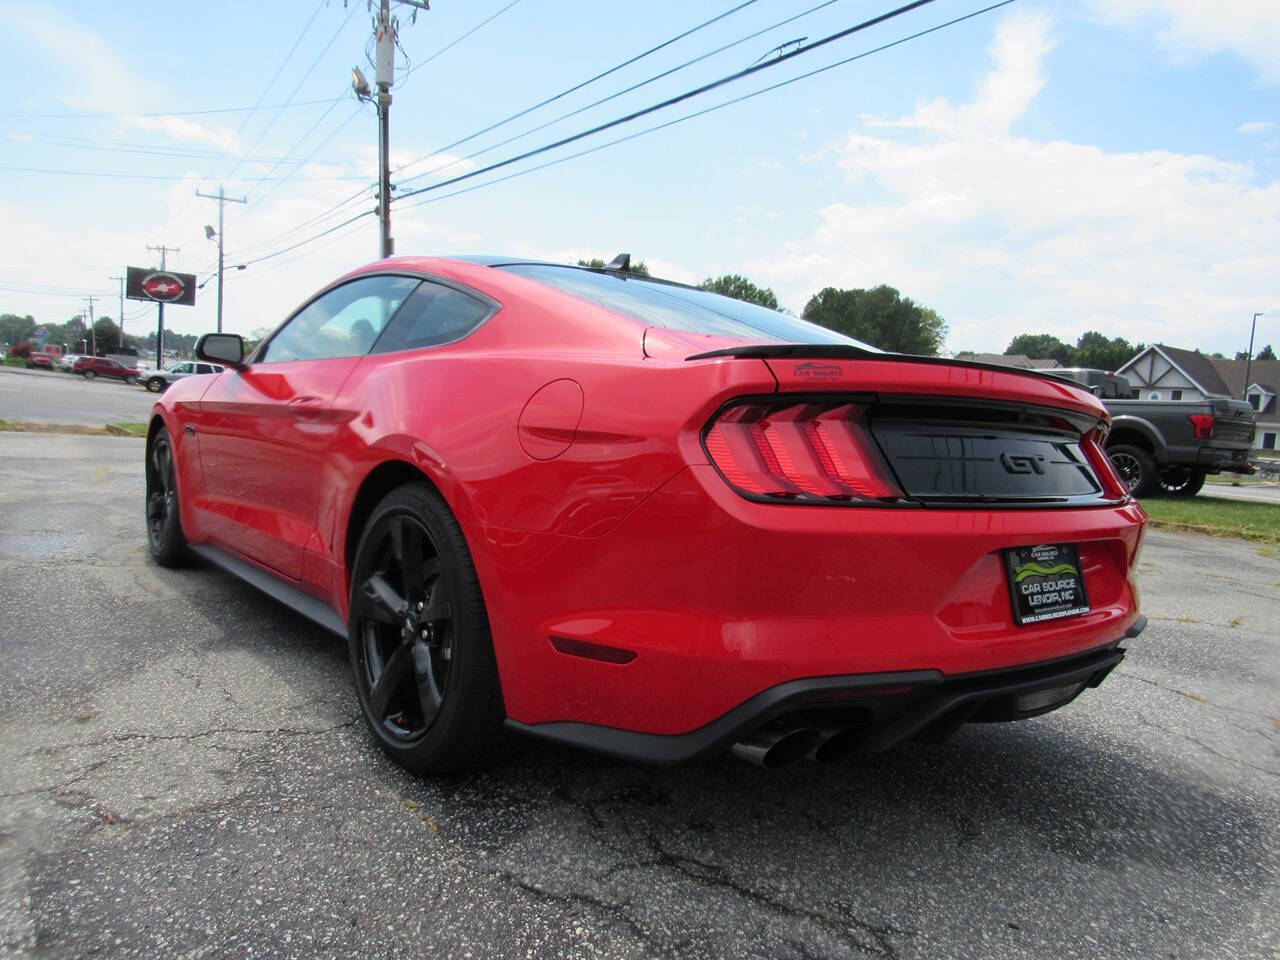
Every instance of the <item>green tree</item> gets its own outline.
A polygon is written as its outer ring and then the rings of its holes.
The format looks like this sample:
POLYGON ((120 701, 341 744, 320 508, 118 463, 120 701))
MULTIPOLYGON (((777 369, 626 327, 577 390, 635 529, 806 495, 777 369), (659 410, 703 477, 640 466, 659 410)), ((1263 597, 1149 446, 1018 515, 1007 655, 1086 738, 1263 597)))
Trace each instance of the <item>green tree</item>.
POLYGON ((1118 369, 1144 349, 1144 344, 1133 345, 1121 337, 1109 338, 1097 331, 1088 331, 1078 339, 1074 353, 1073 364, 1077 366, 1112 371, 1118 369))
POLYGON ((20 316, 15 314, 5 313, 0 316, 0 342, 12 345, 20 342, 30 337, 37 325, 31 316, 20 316))
POLYGON ((885 350, 918 355, 936 356, 943 345, 948 326, 936 312, 915 302, 891 286, 881 285, 870 289, 851 289, 825 288, 809 300, 801 314, 806 319, 885 350))
POLYGON ((1275 352, 1273 350, 1271 345, 1267 345, 1255 356, 1255 360, 1273 361, 1277 359, 1275 352))
MULTIPOLYGON (((593 258, 589 260, 581 259, 577 260, 577 265, 597 269, 603 269, 607 266, 606 262, 599 258, 593 258)), ((644 261, 637 261, 633 260, 630 265, 629 272, 640 275, 649 276, 649 271, 644 261)))
POLYGON ((741 275, 727 274, 716 278, 708 278, 698 285, 702 289, 775 310, 779 309, 777 297, 771 289, 759 287, 741 275))
POLYGON ((110 317, 105 316, 97 319, 93 325, 94 337, 98 353, 102 354, 115 349, 120 343, 120 330, 118 326, 110 317))
POLYGON ((1072 365, 1073 355, 1073 347, 1050 334, 1022 334, 1013 338, 1004 352, 1005 355, 1022 355, 1032 358, 1040 359, 1051 358, 1066 366, 1072 365))

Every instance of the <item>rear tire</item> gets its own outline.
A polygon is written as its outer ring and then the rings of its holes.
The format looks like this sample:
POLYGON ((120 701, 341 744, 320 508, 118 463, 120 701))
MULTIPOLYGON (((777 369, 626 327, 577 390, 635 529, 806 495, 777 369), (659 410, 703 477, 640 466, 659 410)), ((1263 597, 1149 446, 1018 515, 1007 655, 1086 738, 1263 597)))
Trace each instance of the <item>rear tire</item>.
POLYGON ((137 377, 130 375, 125 378, 126 384, 131 385, 136 385, 138 381, 137 382, 137 377))
POLYGON ((95 371, 91 370, 87 370, 82 374, 86 380, 90 380, 95 379, 96 375, 95 371))
POLYGON ((1158 479, 1158 472, 1156 462, 1150 453, 1141 447, 1127 444, 1119 444, 1106 450, 1117 470, 1128 486, 1130 494, 1135 497, 1142 497, 1151 492, 1158 479))
POLYGON ((186 539, 181 524, 176 476, 176 462, 170 437, 166 428, 160 427, 152 437, 147 449, 146 464, 146 492, 144 501, 148 532, 149 552, 160 566, 171 568, 183 566, 189 558, 186 539))
POLYGON ((1204 485, 1206 476, 1205 472, 1177 468, 1167 471, 1160 476, 1160 484, 1161 492, 1166 494, 1187 497, 1195 496, 1204 485))
POLYGON ((351 571, 349 653, 358 699, 368 727, 381 748, 396 762, 418 774, 448 773, 484 764, 502 753, 505 712, 487 613, 473 562, 458 523, 439 494, 425 483, 410 483, 390 493, 373 512, 359 541, 351 571))

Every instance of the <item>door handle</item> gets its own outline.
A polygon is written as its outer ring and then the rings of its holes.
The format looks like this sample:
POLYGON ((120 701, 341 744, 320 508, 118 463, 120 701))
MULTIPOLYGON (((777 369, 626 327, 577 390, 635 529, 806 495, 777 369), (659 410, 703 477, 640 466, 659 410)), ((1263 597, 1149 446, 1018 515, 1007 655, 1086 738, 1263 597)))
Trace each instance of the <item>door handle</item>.
POLYGON ((323 398, 310 395, 296 396, 288 402, 287 406, 290 411, 300 416, 309 418, 323 414, 323 398))

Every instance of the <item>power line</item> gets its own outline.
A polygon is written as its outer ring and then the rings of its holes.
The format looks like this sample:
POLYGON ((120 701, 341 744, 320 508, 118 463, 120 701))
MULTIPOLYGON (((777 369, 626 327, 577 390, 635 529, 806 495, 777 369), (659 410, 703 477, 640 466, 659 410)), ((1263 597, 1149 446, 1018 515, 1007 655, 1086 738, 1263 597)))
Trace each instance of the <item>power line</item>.
MULTIPOLYGON (((85 171, 18 166, 0 166, 1 171, 39 173, 61 176, 75 176, 95 178, 142 180, 177 181, 192 179, 189 175, 138 174, 91 171, 85 171)), ((359 175, 305 177, 301 182, 323 182, 367 180, 367 177, 359 175)), ((248 176, 244 177, 227 177, 219 179, 225 182, 261 182, 267 179, 289 179, 292 174, 274 178, 248 176)))
POLYGON ((272 183, 263 194, 259 195, 259 202, 291 178, 293 174, 300 170, 310 162, 315 153, 322 149, 349 125, 352 120, 362 112, 363 105, 360 104, 335 128, 322 140, 317 143, 306 156, 299 161, 289 161, 297 164, 291 171, 272 183))
MULTIPOLYGON (((266 174, 256 180, 253 186, 247 190, 250 195, 256 187, 267 181, 293 153, 324 121, 333 111, 341 100, 335 100, 328 108, 295 142, 286 153, 269 168, 266 174)), ((285 179, 297 172, 296 166, 285 179)))
POLYGON ((166 111, 137 113, 97 112, 65 113, 0 113, 0 118, 13 119, 115 119, 183 117, 247 112, 251 113, 258 109, 295 108, 315 105, 329 102, 326 100, 309 100, 262 106, 258 104, 251 106, 179 111, 166 111))
POLYGON ((405 80, 416 71, 437 58, 473 34, 517 5, 522 0, 512 0, 508 4, 468 30, 452 41, 412 67, 405 73, 405 80))
MULTIPOLYGON (((400 186, 406 184, 476 158, 548 127, 618 98, 741 44, 832 5, 841 0, 825 0, 815 6, 682 63, 621 90, 526 130, 520 133, 462 157, 458 157, 432 169, 400 180, 400 186)), ((426 156, 442 153, 447 147, 426 156)), ((400 170, 407 168, 410 164, 406 164, 400 170)))
POLYGON ((757 0, 747 0, 713 17, 590 78, 490 125, 463 138, 422 156, 410 161, 400 168, 403 170, 434 155, 461 145, 528 114, 563 98, 587 86, 643 59, 751 5, 757 0))
MULTIPOLYGON (((103 139, 54 136, 50 137, 23 137, 9 137, 12 142, 44 144, 63 147, 73 147, 78 150, 97 150, 101 151, 183 158, 221 158, 225 152, 177 147, 164 144, 142 144, 103 139)), ((306 162, 327 166, 352 166, 352 160, 290 160, 287 155, 246 155, 244 159, 251 163, 301 164, 306 162)), ((328 103, 341 102, 340 101, 320 101, 328 103)))
POLYGON ((408 209, 454 197, 500 183, 611 147, 754 98, 906 43, 1009 5, 1016 0, 1001 0, 996 3, 843 59, 833 63, 720 103, 580 151, 488 181, 435 197, 429 197, 407 205, 408 209))
POLYGON ((375 211, 367 210, 356 215, 319 233, 268 254, 250 259, 236 265, 238 269, 260 262, 275 258, 330 234, 368 216, 374 215, 375 211))
MULTIPOLYGON (((321 0, 317 6, 269 81, 263 88, 254 105, 241 122, 232 141, 229 141, 218 158, 212 163, 203 179, 209 179, 230 150, 232 143, 238 141, 261 103, 297 50, 321 11, 327 4, 327 0, 321 0)), ((165 225, 164 232, 177 225, 191 205, 192 197, 188 197, 180 209, 165 225)), ((280 105, 266 129, 271 127, 285 107, 280 105)), ((246 152, 251 153, 262 139, 262 134, 246 152)), ((293 102, 297 92, 296 88, 286 100, 286 104, 293 102)), ((233 173, 237 165, 228 173, 233 173)))
POLYGON ((397 199, 402 199, 455 184, 569 144, 674 105, 725 85, 774 67, 839 40, 935 2, 935 0, 914 0, 912 2, 829 35, 769 61, 758 63, 665 100, 543 146, 432 185, 404 193, 397 199))

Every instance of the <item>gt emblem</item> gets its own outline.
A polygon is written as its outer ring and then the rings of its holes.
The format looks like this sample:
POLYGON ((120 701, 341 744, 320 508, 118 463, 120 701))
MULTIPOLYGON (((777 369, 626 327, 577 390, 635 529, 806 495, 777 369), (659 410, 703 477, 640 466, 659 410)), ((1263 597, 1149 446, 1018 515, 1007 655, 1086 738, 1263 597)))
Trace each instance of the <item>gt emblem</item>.
POLYGON ((1000 457, 1000 461, 1007 472, 1011 474, 1033 474, 1043 475, 1045 471, 1043 465, 1044 457, 1039 455, 1011 455, 1003 452, 1000 457))

